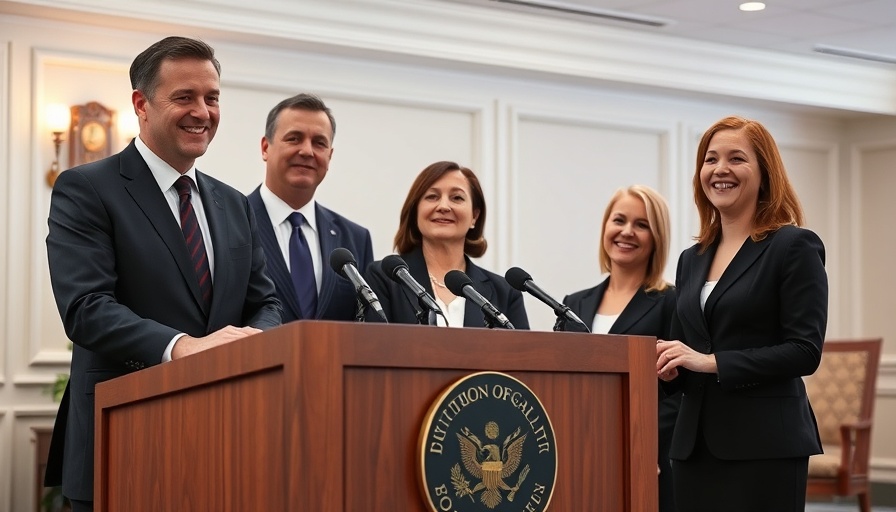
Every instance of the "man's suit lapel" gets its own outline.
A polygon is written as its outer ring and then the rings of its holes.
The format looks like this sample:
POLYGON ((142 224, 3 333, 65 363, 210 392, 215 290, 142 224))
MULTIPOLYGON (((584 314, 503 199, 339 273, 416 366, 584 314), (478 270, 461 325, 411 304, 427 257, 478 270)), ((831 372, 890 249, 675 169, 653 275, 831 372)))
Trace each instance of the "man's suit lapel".
POLYGON ((293 284, 279 245, 268 213, 261 198, 259 185, 248 197, 250 205, 256 213, 256 220, 259 238, 266 256, 266 263, 267 273, 281 293, 278 294, 284 308, 284 318, 302 318, 293 284))
MULTIPOLYGON (((326 271, 329 265, 330 255, 337 247, 338 241, 342 239, 342 235, 330 214, 319 205, 315 203, 315 208, 318 238, 321 251, 322 273, 322 280, 318 296, 317 317, 321 318, 328 308, 336 286, 336 279, 340 279, 336 273, 326 271)), ((363 273, 366 269, 358 268, 359 273, 363 273)))
POLYGON ((226 300, 226 296, 230 281, 232 268, 229 249, 231 245, 228 236, 228 227, 230 223, 227 217, 227 213, 222 204, 223 200, 216 188, 214 182, 197 170, 196 174, 200 196, 202 201, 204 212, 209 225, 210 235, 214 252, 213 290, 210 311, 205 311, 210 325, 213 325, 212 319, 222 300, 226 300))
POLYGON ((196 274, 189 256, 183 234, 174 217, 167 202, 151 172, 132 141, 128 147, 122 152, 120 174, 129 181, 124 187, 153 226, 175 261, 185 282, 199 307, 203 308, 203 302, 196 274))

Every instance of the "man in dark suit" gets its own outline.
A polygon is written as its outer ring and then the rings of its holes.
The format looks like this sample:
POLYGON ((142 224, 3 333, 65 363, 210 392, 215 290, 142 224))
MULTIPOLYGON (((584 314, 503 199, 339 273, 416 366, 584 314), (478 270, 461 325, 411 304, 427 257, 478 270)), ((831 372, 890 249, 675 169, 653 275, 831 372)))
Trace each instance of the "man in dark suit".
POLYGON ((51 283, 66 333, 74 344, 70 380, 64 395, 53 434, 46 485, 63 485, 63 494, 71 500, 75 512, 93 509, 94 387, 97 383, 172 359, 176 359, 259 332, 280 324, 280 307, 271 282, 265 275, 263 253, 255 232, 254 214, 243 194, 195 169, 195 159, 205 153, 219 122, 220 66, 211 47, 200 41, 172 36, 156 43, 136 57, 131 67, 132 101, 141 132, 122 152, 100 161, 73 168, 61 174, 52 193, 47 242, 51 283))
POLYGON ((355 257, 359 271, 363 272, 373 259, 371 238, 368 230, 314 201, 315 191, 326 176, 333 151, 332 145, 335 134, 335 121, 330 110, 319 97, 308 94, 299 94, 282 101, 271 110, 267 118, 265 134, 261 141, 262 156, 266 163, 265 181, 248 196, 258 220, 259 234, 266 257, 268 274, 275 284, 277 296, 283 304, 283 323, 303 319, 354 320, 358 311, 356 293, 350 282, 336 274, 329 265, 330 252, 339 247, 348 249, 355 257), (310 263, 296 260, 296 248, 289 245, 298 237, 306 244, 305 255, 310 256, 310 263), (300 265, 308 267, 305 274, 301 273, 300 265))

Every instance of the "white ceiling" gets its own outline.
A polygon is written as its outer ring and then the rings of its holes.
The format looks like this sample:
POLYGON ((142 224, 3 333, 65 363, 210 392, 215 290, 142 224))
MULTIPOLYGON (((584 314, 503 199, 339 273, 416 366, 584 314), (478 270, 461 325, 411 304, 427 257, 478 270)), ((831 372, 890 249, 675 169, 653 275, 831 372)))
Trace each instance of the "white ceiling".
POLYGON ((740 0, 518 0, 514 1, 551 4, 572 10, 610 10, 669 21, 668 26, 652 27, 633 23, 610 21, 597 17, 502 3, 495 0, 458 0, 467 3, 474 3, 492 8, 518 11, 578 20, 582 22, 628 28, 633 30, 701 40, 840 60, 848 57, 822 55, 812 50, 817 44, 883 57, 891 62, 885 66, 896 66, 896 0, 766 0, 767 9, 757 12, 741 12, 738 8, 740 0))

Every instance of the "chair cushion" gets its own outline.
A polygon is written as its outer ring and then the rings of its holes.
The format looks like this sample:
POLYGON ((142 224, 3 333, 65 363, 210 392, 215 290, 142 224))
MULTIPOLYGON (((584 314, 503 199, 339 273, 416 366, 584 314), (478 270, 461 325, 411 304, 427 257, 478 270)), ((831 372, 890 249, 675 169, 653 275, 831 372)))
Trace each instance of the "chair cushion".
POLYGON ((827 446, 822 446, 825 453, 809 457, 808 477, 814 477, 833 478, 837 477, 840 464, 841 452, 839 448, 827 446))

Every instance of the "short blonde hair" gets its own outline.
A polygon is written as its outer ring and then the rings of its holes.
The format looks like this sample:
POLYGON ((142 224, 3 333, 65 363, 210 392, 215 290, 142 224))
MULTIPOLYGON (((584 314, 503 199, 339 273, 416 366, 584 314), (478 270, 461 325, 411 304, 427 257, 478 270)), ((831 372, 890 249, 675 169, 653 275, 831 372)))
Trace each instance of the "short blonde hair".
POLYGON ((601 230, 599 249, 599 260, 601 271, 607 273, 612 271, 611 267, 612 263, 603 242, 607 223, 616 202, 626 195, 638 198, 644 203, 651 235, 653 239, 653 251, 649 260, 643 284, 647 291, 663 291, 670 285, 663 277, 669 251, 669 239, 671 231, 667 202, 656 190, 644 185, 633 185, 626 188, 620 188, 612 196, 604 212, 601 230))

